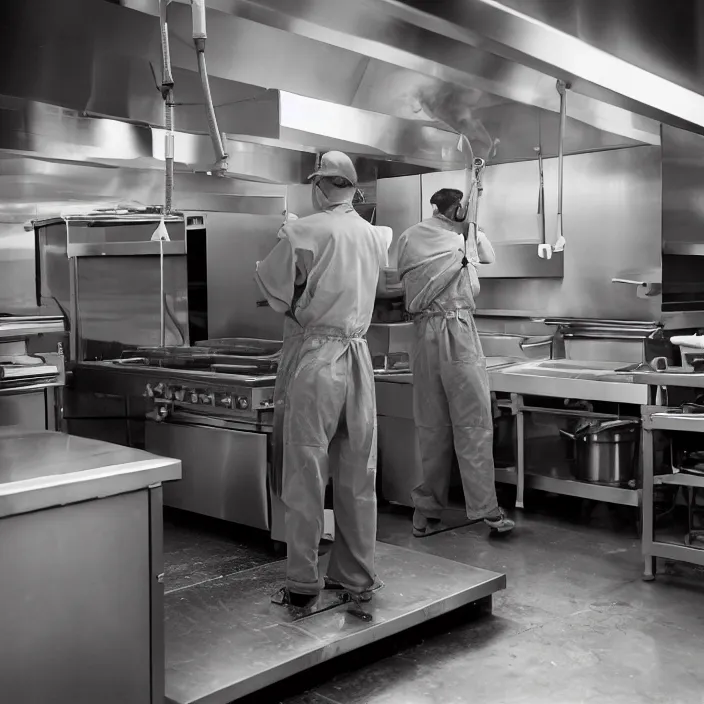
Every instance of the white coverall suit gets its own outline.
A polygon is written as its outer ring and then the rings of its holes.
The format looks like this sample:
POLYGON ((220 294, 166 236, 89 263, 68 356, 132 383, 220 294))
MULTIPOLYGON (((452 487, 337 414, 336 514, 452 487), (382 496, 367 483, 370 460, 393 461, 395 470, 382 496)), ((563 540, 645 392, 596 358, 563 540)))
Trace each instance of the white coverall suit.
POLYGON ((398 241, 398 268, 403 286, 407 311, 415 316, 416 339, 412 361, 415 422, 420 445, 423 481, 412 493, 416 509, 428 520, 440 520, 443 509, 447 508, 453 450, 457 456, 465 497, 467 517, 473 521, 497 515, 499 511, 494 481, 492 408, 486 364, 474 319, 475 297, 479 291, 479 280, 473 263, 477 257, 468 252, 469 264, 463 269, 463 241, 457 230, 459 226, 441 215, 435 215, 406 230, 398 241))
POLYGON ((287 321, 277 399, 284 397, 281 497, 286 508, 287 589, 298 594, 316 595, 325 584, 318 570, 318 551, 324 523, 324 496, 330 473, 328 452, 331 441, 337 436, 340 447, 339 465, 332 475, 336 538, 331 553, 327 576, 354 594, 366 592, 373 586, 376 533, 376 405, 371 357, 364 337, 370 324, 381 269, 387 266, 389 239, 355 212, 350 202, 343 202, 284 226, 279 234, 279 243, 265 260, 258 265, 256 279, 274 310, 291 313, 294 320, 287 321))

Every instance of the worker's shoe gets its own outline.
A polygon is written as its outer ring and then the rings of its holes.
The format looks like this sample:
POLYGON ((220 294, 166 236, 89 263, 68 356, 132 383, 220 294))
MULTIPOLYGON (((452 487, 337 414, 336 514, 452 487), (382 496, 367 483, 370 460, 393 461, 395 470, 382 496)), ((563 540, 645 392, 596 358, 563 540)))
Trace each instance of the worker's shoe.
POLYGON ((282 587, 271 597, 271 603, 282 606, 290 606, 303 609, 312 607, 318 599, 318 595, 303 594, 292 591, 285 587, 282 587))
MULTIPOLYGON (((374 593, 382 589, 386 585, 376 576, 373 585, 368 589, 359 594, 359 600, 363 602, 367 602, 371 600, 374 593)), ((343 585, 335 580, 333 580, 326 576, 325 579, 324 589, 331 591, 347 591, 343 585)))
POLYGON ((426 537, 452 529, 440 520, 442 519, 430 519, 425 516, 416 509, 413 518, 413 536, 419 538, 426 537))
POLYGON ((510 532, 515 528, 515 522, 507 517, 503 509, 499 508, 497 516, 488 517, 483 519, 485 524, 490 528, 492 533, 503 534, 510 532))

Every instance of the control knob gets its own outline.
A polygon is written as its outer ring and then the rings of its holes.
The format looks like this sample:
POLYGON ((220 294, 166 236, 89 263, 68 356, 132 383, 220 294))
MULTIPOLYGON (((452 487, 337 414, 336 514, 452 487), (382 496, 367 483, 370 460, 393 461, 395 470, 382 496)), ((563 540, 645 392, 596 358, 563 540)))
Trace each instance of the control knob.
POLYGON ((190 399, 190 403, 194 404, 198 404, 199 400, 199 394, 194 391, 195 392, 191 392, 189 397, 190 399))
POLYGON ((154 387, 153 392, 154 397, 158 396, 162 396, 164 392, 165 388, 164 384, 163 383, 159 383, 154 387))
POLYGON ((186 390, 181 388, 182 389, 176 389, 174 392, 174 396, 176 401, 183 402, 185 398, 186 390))
POLYGON ((236 407, 241 410, 247 410, 249 407, 249 402, 247 398, 248 397, 244 397, 240 396, 242 397, 237 397, 236 402, 236 407))
POLYGON ((153 398, 154 396, 154 391, 151 384, 147 383, 145 390, 145 395, 148 397, 153 398))
POLYGON ((200 403, 205 404, 210 404, 212 401, 212 395, 210 394, 203 393, 199 395, 199 397, 200 403))
POLYGON ((224 395, 220 400, 221 405, 227 408, 232 408, 233 404, 233 400, 231 396, 228 395, 224 395))

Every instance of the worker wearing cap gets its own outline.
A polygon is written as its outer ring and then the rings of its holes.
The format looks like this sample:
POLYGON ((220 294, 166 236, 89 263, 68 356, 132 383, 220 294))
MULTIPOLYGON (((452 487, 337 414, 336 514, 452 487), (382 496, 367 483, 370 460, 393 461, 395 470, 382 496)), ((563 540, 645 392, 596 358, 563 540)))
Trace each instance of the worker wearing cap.
POLYGON ((391 236, 360 218, 351 204, 357 188, 357 175, 351 160, 341 152, 329 152, 322 157, 319 168, 312 176, 312 198, 316 213, 285 225, 279 233, 279 241, 268 257, 257 265, 256 280, 273 309, 291 316, 278 383, 279 418, 283 404, 283 462, 281 497, 286 509, 287 586, 274 596, 275 603, 304 607, 313 603, 326 582, 318 569, 318 550, 323 530, 325 489, 332 474, 336 535, 327 572, 328 584, 346 589, 355 600, 368 601, 375 586, 376 496, 376 411, 372 363, 364 336, 369 328, 381 269, 386 267, 391 236), (336 437, 340 447, 338 467, 329 467, 328 448, 336 437))
POLYGON ((479 287, 476 264, 494 262, 494 250, 481 229, 476 233, 461 211, 462 191, 444 188, 431 197, 434 215, 405 231, 398 240, 398 267, 404 291, 406 310, 414 316, 416 339, 412 358, 414 413, 422 461, 422 482, 411 494, 414 502, 413 535, 423 537, 448 529, 441 521, 441 513, 447 507, 453 454, 457 456, 465 498, 467 516, 470 522, 484 521, 492 531, 504 533, 513 529, 514 524, 499 507, 496 496, 493 457, 493 420, 488 377, 484 356, 473 316, 479 287), (465 251, 462 234, 470 240, 465 251))

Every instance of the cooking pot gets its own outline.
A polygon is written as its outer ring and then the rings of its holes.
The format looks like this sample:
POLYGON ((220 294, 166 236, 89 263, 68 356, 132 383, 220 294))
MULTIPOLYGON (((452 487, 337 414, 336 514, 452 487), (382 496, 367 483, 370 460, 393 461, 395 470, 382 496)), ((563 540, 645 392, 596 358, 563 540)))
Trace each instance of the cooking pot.
POLYGON ((639 422, 634 420, 616 420, 597 424, 590 424, 578 429, 574 434, 561 430, 560 432, 574 441, 576 458, 575 467, 575 478, 580 481, 615 486, 625 486, 634 479, 636 455, 639 437, 639 422))

